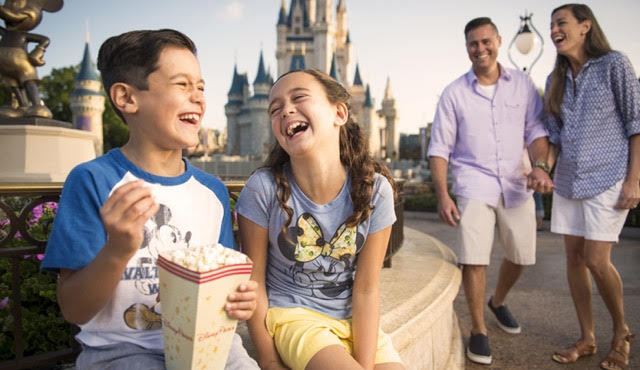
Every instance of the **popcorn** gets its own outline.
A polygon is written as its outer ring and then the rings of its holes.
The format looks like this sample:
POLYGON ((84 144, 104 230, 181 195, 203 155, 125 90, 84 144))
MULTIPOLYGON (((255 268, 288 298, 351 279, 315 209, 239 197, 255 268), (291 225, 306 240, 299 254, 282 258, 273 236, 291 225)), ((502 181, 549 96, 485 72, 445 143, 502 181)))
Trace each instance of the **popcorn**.
POLYGON ((223 370, 233 341, 237 320, 228 316, 224 308, 229 295, 237 290, 239 285, 248 281, 252 270, 252 263, 246 255, 219 244, 193 247, 182 247, 160 253, 157 262, 158 267, 160 295, 162 300, 162 323, 164 342, 165 366, 167 370, 203 369, 214 370, 223 370))
POLYGON ((240 264, 249 262, 247 256, 230 248, 227 248, 220 244, 213 246, 198 246, 194 248, 184 248, 176 249, 168 253, 165 257, 171 261, 185 268, 193 271, 202 272, 210 271, 220 267, 235 264, 240 264))

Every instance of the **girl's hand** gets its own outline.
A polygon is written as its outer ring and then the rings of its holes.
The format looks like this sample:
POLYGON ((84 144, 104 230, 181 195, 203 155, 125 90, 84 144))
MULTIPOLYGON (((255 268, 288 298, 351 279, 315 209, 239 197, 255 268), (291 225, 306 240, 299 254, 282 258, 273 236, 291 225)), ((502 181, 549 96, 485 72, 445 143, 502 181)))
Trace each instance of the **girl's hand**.
POLYGON ((227 298, 228 302, 225 306, 225 310, 230 317, 240 320, 248 320, 253 314, 256 308, 257 304, 256 300, 257 296, 256 292, 258 285, 255 281, 250 280, 245 283, 240 284, 236 292, 231 294, 227 298))

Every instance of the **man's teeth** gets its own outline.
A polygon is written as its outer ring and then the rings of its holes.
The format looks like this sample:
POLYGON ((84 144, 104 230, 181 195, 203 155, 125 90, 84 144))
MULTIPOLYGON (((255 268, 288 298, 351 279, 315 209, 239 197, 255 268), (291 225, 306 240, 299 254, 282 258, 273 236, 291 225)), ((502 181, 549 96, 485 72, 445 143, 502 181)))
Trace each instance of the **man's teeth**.
POLYGON ((186 113, 188 114, 183 114, 178 117, 182 120, 186 120, 191 122, 195 122, 199 121, 200 117, 200 115, 195 113, 186 113))

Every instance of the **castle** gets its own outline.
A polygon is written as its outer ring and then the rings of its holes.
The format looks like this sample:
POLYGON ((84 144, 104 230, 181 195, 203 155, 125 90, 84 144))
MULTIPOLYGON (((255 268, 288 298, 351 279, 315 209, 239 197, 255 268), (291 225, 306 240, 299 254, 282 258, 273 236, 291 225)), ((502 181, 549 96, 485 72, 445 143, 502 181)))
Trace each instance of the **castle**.
MULTIPOLYGON (((315 68, 329 74, 349 90, 352 96, 351 112, 355 119, 366 131, 371 151, 376 158, 397 158, 399 141, 397 129, 398 118, 395 100, 391 92, 390 79, 388 78, 380 107, 376 111, 369 86, 363 83, 357 63, 351 80, 349 70, 352 54, 352 46, 347 25, 347 12, 345 0, 338 0, 334 17, 332 0, 291 0, 288 12, 284 0, 282 0, 276 28, 277 34, 276 58, 277 62, 277 76, 296 69, 315 68)), ((273 82, 270 71, 265 68, 262 52, 260 52, 258 67, 252 90, 246 73, 238 74, 237 65, 234 69, 231 87, 228 93, 228 103, 224 106, 227 119, 227 137, 226 154, 248 156, 254 158, 264 158, 274 141, 268 113, 268 94, 273 82)))
POLYGON ((102 83, 96 68, 92 61, 89 49, 89 43, 87 39, 82 60, 79 71, 74 80, 74 90, 70 95, 72 115, 72 120, 73 128, 88 131, 93 133, 95 137, 94 142, 96 155, 101 155, 103 151, 103 129, 102 114, 105 108, 105 97, 102 91, 102 83))

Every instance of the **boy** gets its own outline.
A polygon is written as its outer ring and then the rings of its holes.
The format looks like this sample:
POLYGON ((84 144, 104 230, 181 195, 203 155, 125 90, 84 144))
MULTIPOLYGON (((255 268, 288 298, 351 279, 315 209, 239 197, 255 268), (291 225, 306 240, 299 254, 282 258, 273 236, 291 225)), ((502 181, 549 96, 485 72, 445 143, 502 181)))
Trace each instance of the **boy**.
MULTIPOLYGON (((188 37, 174 30, 132 31, 106 40, 99 51, 98 64, 106 91, 115 110, 131 130, 129 141, 120 149, 113 149, 105 155, 76 167, 66 180, 42 268, 59 273, 57 298, 65 319, 80 326, 81 330, 77 337, 84 349, 77 359, 77 368, 164 369, 164 362, 156 259, 159 253, 181 246, 193 246, 217 243, 234 248, 227 189, 219 180, 191 166, 181 155, 182 149, 196 145, 201 118, 205 111, 204 86, 194 44, 188 37)), ((237 293, 230 295, 225 309, 231 317, 244 320, 251 316, 255 307, 255 281, 239 285, 237 293)), ((236 333, 226 366, 227 370, 258 368, 242 346, 240 338, 236 333)))

